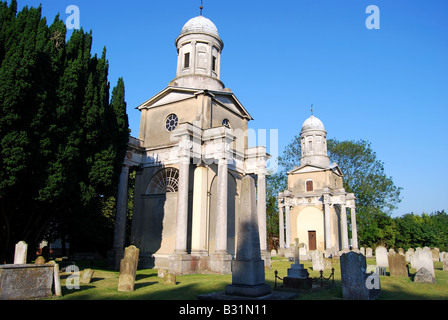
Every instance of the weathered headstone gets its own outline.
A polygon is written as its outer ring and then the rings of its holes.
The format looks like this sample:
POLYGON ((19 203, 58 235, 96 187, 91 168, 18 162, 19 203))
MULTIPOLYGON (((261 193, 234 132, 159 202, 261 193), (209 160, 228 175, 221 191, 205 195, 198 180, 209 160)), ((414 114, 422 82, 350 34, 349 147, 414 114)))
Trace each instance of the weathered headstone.
POLYGON ((166 274, 165 272, 164 279, 164 284, 167 285, 176 285, 176 275, 167 272, 166 274))
POLYGON ((439 248, 433 248, 430 250, 432 254, 432 258, 434 262, 438 262, 439 260, 440 251, 439 248))
POLYGON ((341 254, 340 261, 342 289, 343 298, 353 300, 372 300, 377 298, 380 292, 380 277, 376 274, 368 275, 366 272, 366 257, 360 253, 352 252, 341 254))
POLYGON ((43 265, 25 264, 14 264, 12 265, 0 265, 0 300, 26 300, 51 297, 52 295, 53 278, 54 266, 50 264, 43 265))
POLYGON ((84 284, 88 284, 90 283, 94 273, 94 270, 90 269, 85 269, 81 272, 80 277, 80 283, 84 284))
POLYGON ((265 275, 264 262, 261 257, 260 243, 256 202, 255 184, 254 179, 250 176, 246 176, 242 179, 241 198, 240 203, 241 207, 238 225, 238 237, 236 258, 232 263, 232 284, 226 286, 225 293, 231 296, 254 297, 262 297, 271 294, 271 289, 270 285, 265 283, 265 275))
POLYGON ((387 259, 388 253, 386 248, 382 246, 378 246, 375 250, 375 255, 377 266, 382 267, 388 267, 388 257, 387 259))
POLYGON ((299 247, 299 256, 301 261, 307 261, 311 259, 310 253, 307 249, 307 245, 304 243, 300 243, 298 247, 299 247))
POLYGON ((368 247, 366 250, 366 258, 372 258, 373 256, 373 252, 372 248, 368 247))
POLYGON ((271 252, 271 257, 277 257, 277 251, 274 249, 272 249, 271 252))
POLYGON ((448 254, 445 254, 443 260, 443 271, 448 271, 448 254))
POLYGON ((120 263, 120 273, 119 278, 118 291, 130 292, 134 290, 135 280, 138 263, 139 252, 140 250, 136 247, 132 245, 126 248, 124 257, 120 263))
POLYGON ((405 258, 407 262, 411 262, 411 257, 414 253, 414 249, 413 248, 409 248, 406 252, 405 254, 405 258))
POLYGON ((419 269, 415 275, 414 280, 414 282, 419 283, 435 283, 435 278, 429 270, 428 270, 424 267, 423 267, 419 269))
POLYGON ((42 265, 45 264, 45 260, 43 256, 38 256, 40 257, 37 257, 34 263, 34 264, 38 265, 42 265))
POLYGON ((323 253, 322 253, 318 250, 312 250, 314 251, 310 251, 311 259, 312 257, 313 270, 318 271, 325 270, 325 263, 323 253))
POLYGON ((431 252, 428 250, 423 250, 425 249, 421 250, 417 250, 412 257, 413 259, 413 268, 415 268, 417 272, 418 271, 422 268, 424 268, 431 273, 434 278, 435 276, 434 265, 431 252))
POLYGON ((27 250, 28 246, 26 242, 22 241, 21 241, 17 243, 15 247, 14 264, 26 264, 27 254, 27 250))
POLYGON ((366 249, 363 247, 361 247, 360 250, 361 254, 366 255, 366 249))
POLYGON ((389 253, 388 257, 389 271, 391 276, 403 276, 407 277, 408 275, 407 267, 405 257, 404 255, 397 253, 392 253, 394 254, 389 253))

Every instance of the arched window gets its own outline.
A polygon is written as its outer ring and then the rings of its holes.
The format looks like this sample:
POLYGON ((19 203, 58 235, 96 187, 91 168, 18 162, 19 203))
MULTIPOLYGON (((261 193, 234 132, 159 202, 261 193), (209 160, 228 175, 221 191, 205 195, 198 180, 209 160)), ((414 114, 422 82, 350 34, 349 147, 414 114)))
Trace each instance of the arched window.
POLYGON ((169 193, 178 192, 179 175, 179 171, 175 168, 165 168, 155 173, 150 182, 148 187, 147 194, 153 195, 156 194, 162 194, 169 193))
POLYGON ((311 192, 314 191, 313 185, 313 181, 311 180, 307 180, 306 183, 306 190, 307 192, 311 192))

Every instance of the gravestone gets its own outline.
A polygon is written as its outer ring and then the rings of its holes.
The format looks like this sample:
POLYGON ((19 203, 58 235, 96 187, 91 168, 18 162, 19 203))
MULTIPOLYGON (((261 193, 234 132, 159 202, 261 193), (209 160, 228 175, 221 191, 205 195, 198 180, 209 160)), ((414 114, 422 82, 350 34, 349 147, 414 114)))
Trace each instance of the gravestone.
POLYGON ((38 265, 42 265, 45 264, 45 260, 43 256, 38 256, 40 257, 37 257, 34 263, 34 264, 38 265))
POLYGON ((403 248, 399 248, 398 250, 398 254, 405 255, 404 249, 403 248))
POLYGON ((375 250, 375 254, 376 262, 377 266, 382 267, 388 267, 388 253, 386 248, 382 246, 378 246, 375 250))
POLYGON ((166 274, 165 272, 164 279, 164 285, 176 285, 176 275, 167 272, 166 274))
POLYGON ((305 243, 301 243, 298 245, 299 251, 299 257, 301 261, 305 261, 310 260, 311 255, 310 254, 307 249, 307 245, 305 243))
POLYGON ((372 258, 373 256, 373 252, 372 248, 368 247, 366 250, 366 258, 372 258))
POLYGON ((357 253, 352 251, 347 253, 342 254, 340 258, 341 277, 343 298, 351 300, 374 300, 379 296, 380 290, 380 277, 375 274, 370 275, 366 273, 366 257, 360 253, 357 253), (374 283, 372 286, 371 278, 374 283))
POLYGON ((311 259, 312 257, 313 270, 317 271, 324 270, 325 270, 325 263, 323 253, 322 253, 318 250, 312 250, 314 251, 310 251, 311 259))
POLYGON ((363 247, 361 247, 360 250, 361 254, 366 255, 366 249, 363 247))
POLYGON ((439 248, 434 248, 430 250, 432 254, 432 258, 434 262, 438 262, 440 257, 439 258, 440 252, 439 248))
POLYGON ((41 265, 27 264, 14 264, 12 265, 0 265, 0 300, 27 300, 51 297, 52 295, 53 278, 54 266, 51 264, 41 265))
POLYGON ((271 252, 271 257, 277 257, 277 251, 274 249, 272 249, 271 252))
POLYGON ((421 250, 417 250, 412 257, 413 259, 413 268, 415 268, 417 272, 418 271, 422 268, 424 268, 431 273, 434 278, 435 276, 434 265, 431 252, 428 250, 423 250, 425 249, 421 250))
POLYGON ((448 256, 447 252, 444 256, 443 261, 443 271, 448 271, 448 256))
POLYGON ((405 254, 405 258, 407 262, 411 262, 411 257, 414 253, 414 249, 413 248, 409 248, 406 252, 405 254))
POLYGON ((94 273, 95 272, 91 269, 85 269, 81 272, 80 277, 80 283, 84 284, 88 284, 90 283, 94 273))
POLYGON ((28 246, 26 242, 22 241, 21 241, 17 243, 15 247, 14 264, 26 264, 27 254, 27 248, 28 246))
POLYGON ((264 262, 261 258, 260 242, 258 224, 258 220, 256 203, 255 182, 251 176, 246 176, 242 179, 241 198, 240 203, 241 207, 238 225, 238 237, 236 258, 232 263, 232 284, 226 286, 225 295, 248 297, 253 298, 267 296, 271 294, 271 289, 270 285, 265 283, 265 275, 264 262))
POLYGON ((392 253, 394 254, 389 253, 388 257, 389 271, 391 276, 402 276, 407 277, 408 275, 407 267, 405 257, 404 255, 397 253, 392 253))
POLYGON ((429 270, 428 270, 424 267, 423 267, 419 269, 415 275, 414 280, 414 282, 419 283, 435 283, 435 278, 429 270))
POLYGON ((123 258, 120 263, 120 273, 119 278, 118 291, 129 292, 134 290, 135 280, 138 263, 139 249, 133 245, 131 245, 125 249, 125 253, 123 258))

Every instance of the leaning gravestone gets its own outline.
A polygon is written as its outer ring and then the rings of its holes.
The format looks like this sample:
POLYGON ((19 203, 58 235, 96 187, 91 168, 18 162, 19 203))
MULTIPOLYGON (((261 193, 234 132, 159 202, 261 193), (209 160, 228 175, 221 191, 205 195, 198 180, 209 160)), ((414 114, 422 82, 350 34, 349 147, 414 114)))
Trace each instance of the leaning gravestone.
POLYGON ((389 271, 391 276, 402 276, 407 277, 408 275, 407 267, 405 257, 404 255, 397 253, 390 254, 390 252, 388 256, 389 271))
POLYGON ((435 276, 434 265, 431 252, 428 250, 417 250, 412 257, 413 259, 413 268, 415 268, 417 272, 422 268, 424 268, 431 273, 434 278, 435 276))
POLYGON ((138 263, 139 249, 133 245, 131 245, 125 249, 124 257, 121 261, 120 266, 120 273, 119 278, 118 291, 129 292, 134 291, 135 280, 138 263))
POLYGON ((419 269, 415 275, 414 280, 414 282, 419 283, 435 283, 435 278, 431 273, 431 272, 424 267, 423 267, 419 269))
POLYGON ((265 283, 265 279, 264 262, 261 258, 260 242, 256 204, 255 181, 251 176, 246 176, 242 179, 241 200, 241 208, 239 220, 236 258, 232 263, 232 285, 226 285, 225 294, 231 296, 237 296, 255 298, 271 295, 271 289, 270 285, 265 283))
POLYGON ((94 270, 90 269, 86 269, 82 271, 80 275, 80 283, 84 284, 88 284, 90 283, 94 273, 94 270))
POLYGON ((26 264, 27 252, 27 248, 28 246, 26 242, 22 241, 21 241, 17 243, 15 247, 14 264, 26 264))
POLYGON ((364 255, 352 251, 347 253, 342 254, 340 258, 341 277, 343 298, 351 300, 374 300, 380 295, 380 278, 377 274, 368 275, 366 272, 366 259, 364 255), (374 286, 371 282, 371 278, 374 278, 374 286))
POLYGON ((378 246, 375 250, 375 254, 377 266, 382 267, 388 267, 388 253, 386 248, 382 246, 378 246))

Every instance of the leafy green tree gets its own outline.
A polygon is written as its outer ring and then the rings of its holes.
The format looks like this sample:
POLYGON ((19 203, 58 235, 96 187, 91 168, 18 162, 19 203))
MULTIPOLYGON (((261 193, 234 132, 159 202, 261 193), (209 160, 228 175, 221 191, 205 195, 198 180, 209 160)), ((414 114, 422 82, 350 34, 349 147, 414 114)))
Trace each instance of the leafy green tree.
POLYGON ((108 65, 105 48, 100 58, 91 54, 92 34, 76 29, 66 43, 66 27, 57 15, 50 27, 41 15, 42 8, 24 8, 18 13, 16 0, 12 0, 9 6, 4 2, 0 2, 0 215, 0 256, 1 262, 11 259, 15 243, 24 239, 32 249, 46 234, 49 238, 59 236, 70 241, 71 247, 80 250, 93 246, 104 251, 110 245, 113 229, 113 220, 102 214, 103 201, 115 195, 122 162, 125 154, 129 135, 124 83, 121 77, 109 98, 108 65))

